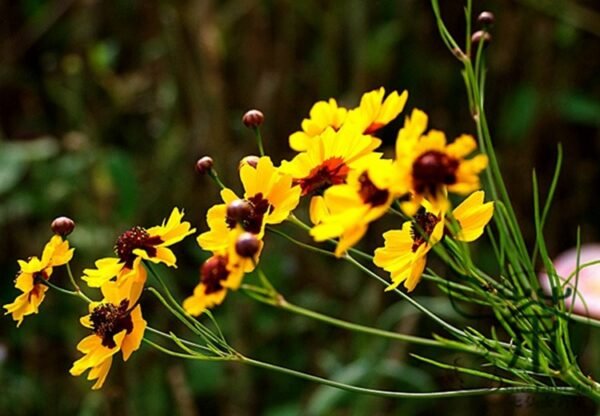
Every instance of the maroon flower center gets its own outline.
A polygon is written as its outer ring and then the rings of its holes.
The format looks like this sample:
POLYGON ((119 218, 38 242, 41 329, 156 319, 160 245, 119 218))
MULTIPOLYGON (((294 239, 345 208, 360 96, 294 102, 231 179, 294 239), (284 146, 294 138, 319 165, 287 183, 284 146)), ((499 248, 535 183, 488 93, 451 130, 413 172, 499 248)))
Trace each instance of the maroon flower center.
POLYGON ((388 200, 389 192, 384 189, 380 189, 373 184, 368 175, 367 172, 361 174, 358 180, 360 185, 359 194, 365 204, 369 204, 373 207, 385 204, 388 200))
POLYGON ((132 268, 136 255, 132 252, 136 249, 143 249, 151 258, 156 255, 156 246, 164 241, 158 236, 151 237, 147 231, 143 227, 136 226, 122 234, 117 240, 114 249, 116 254, 125 264, 127 268, 132 268))
POLYGON ((259 193, 249 198, 245 201, 249 202, 250 207, 241 218, 237 219, 227 216, 226 219, 227 226, 232 230, 239 223, 245 231, 255 234, 260 233, 264 216, 268 213, 272 211, 273 207, 266 198, 264 198, 262 193, 259 193))
POLYGON ((419 194, 429 193, 435 195, 440 186, 449 185, 456 183, 456 174, 459 164, 458 160, 438 151, 433 150, 424 153, 415 160, 412 167, 413 173, 412 173, 415 191, 419 194))
POLYGON ((411 248, 412 252, 416 252, 419 246, 426 242, 433 232, 434 228, 440 220, 437 216, 421 208, 417 214, 414 217, 411 229, 411 235, 413 239, 413 244, 411 248))
POLYGON ((325 161, 320 165, 312 169, 307 177, 294 180, 294 185, 300 185, 303 196, 312 193, 322 194, 326 189, 333 185, 341 184, 345 183, 349 170, 343 159, 339 157, 334 157, 325 161))
POLYGON ((217 292, 223 289, 222 281, 226 280, 229 275, 229 271, 227 269, 228 260, 226 256, 213 256, 204 263, 201 268, 201 283, 203 283, 205 287, 205 293, 206 295, 217 292))
POLYGON ((102 339, 102 345, 108 348, 114 348, 116 344, 113 337, 125 329, 128 335, 133 329, 133 323, 128 306, 129 302, 126 298, 117 306, 111 303, 99 305, 92 312, 90 318, 94 333, 102 339))

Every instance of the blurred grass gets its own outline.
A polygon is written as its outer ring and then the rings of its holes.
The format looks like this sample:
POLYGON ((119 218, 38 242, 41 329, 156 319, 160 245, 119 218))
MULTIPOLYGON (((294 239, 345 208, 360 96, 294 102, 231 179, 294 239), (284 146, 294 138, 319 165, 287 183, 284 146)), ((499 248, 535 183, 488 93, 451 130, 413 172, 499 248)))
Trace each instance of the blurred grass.
MULTIPOLYGON (((204 212, 219 199, 216 187, 205 178, 194 177, 193 163, 200 155, 211 154, 224 181, 239 189, 236 166, 240 158, 256 151, 252 136, 239 121, 244 111, 255 106, 267 114, 264 129, 267 151, 276 160, 292 157, 286 137, 298 128, 313 102, 333 96, 353 107, 363 92, 378 87, 410 90, 408 108, 419 107, 430 113, 432 125, 453 136, 473 131, 458 67, 439 40, 427 1, 338 2, 257 0, 117 1, 108 4, 93 0, 0 2, 0 220, 0 302, 7 303, 16 295, 12 285, 18 259, 39 253, 50 234, 49 223, 57 215, 69 215, 78 222, 71 241, 77 248, 76 273, 111 252, 116 235, 135 224, 151 225, 160 221, 174 205, 185 208, 189 219, 201 230, 205 229, 204 212)), ((324 415, 431 414, 458 415, 559 414, 562 410, 542 399, 495 397, 447 401, 395 401, 352 395, 243 366, 178 362, 143 347, 126 365, 116 362, 102 392, 89 392, 89 383, 66 372, 77 355, 74 345, 84 333, 76 319, 86 311, 77 301, 50 294, 38 316, 28 318, 18 331, 7 317, 0 321, 0 414, 131 414, 324 415)), ((565 168, 547 228, 548 244, 554 254, 573 245, 577 224, 582 226, 584 241, 600 240, 599 198, 600 170, 600 87, 598 49, 598 4, 593 1, 532 2, 495 0, 475 5, 495 12, 494 42, 488 49, 490 71, 487 104, 498 151, 528 241, 532 242, 530 171, 535 165, 541 180, 550 181, 556 142, 565 146, 565 168)), ((473 386, 478 382, 428 367, 408 357, 409 350, 424 355, 440 353, 352 334, 282 313, 234 294, 215 312, 233 345, 252 356, 344 380, 384 388, 419 390, 473 386)), ((426 336, 439 330, 363 276, 344 265, 296 251, 277 236, 269 235, 263 263, 275 283, 292 301, 344 319, 426 336)), ((204 256, 191 238, 177 249, 180 266, 176 273, 163 270, 182 299, 197 282, 197 268, 204 256)), ((421 285, 417 295, 461 324, 489 327, 490 322, 461 319, 433 286, 421 285)), ((583 365, 597 377, 598 334, 582 329, 576 335, 584 346, 583 365)), ((154 300, 147 298, 144 311, 155 327, 186 332, 162 313, 154 300)), ((446 1, 444 14, 453 33, 463 33, 462 7, 446 1)), ((381 231, 397 224, 383 222, 372 229, 362 245, 369 250, 381 244, 381 231)), ((561 398, 581 415, 595 414, 591 403, 561 398)), ((400 120, 384 130, 383 140, 391 146, 400 120)), ((480 246, 480 263, 492 267, 486 246, 480 246)), ((56 281, 67 284, 62 270, 56 281)))

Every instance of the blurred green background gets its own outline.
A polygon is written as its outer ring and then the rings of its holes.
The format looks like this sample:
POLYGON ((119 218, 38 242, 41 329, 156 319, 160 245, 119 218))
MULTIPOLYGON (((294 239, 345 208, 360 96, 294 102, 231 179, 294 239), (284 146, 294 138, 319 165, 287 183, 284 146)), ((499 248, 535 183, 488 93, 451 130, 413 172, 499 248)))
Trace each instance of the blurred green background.
MULTIPOLYGON (((431 125, 454 137, 463 132, 474 133, 457 61, 443 48, 427 0, 340 1, 244 0, 111 1, 83 0, 21 0, 0 2, 0 303, 11 302, 18 292, 12 287, 18 259, 40 254, 54 216, 69 215, 78 223, 70 239, 77 249, 73 267, 76 275, 98 258, 110 255, 116 236, 133 225, 156 225, 176 206, 186 209, 186 218, 203 231, 205 210, 219 199, 216 185, 195 175, 193 167, 198 156, 211 155, 223 180, 238 190, 237 163, 244 155, 256 153, 254 139, 239 121, 246 109, 259 108, 267 115, 263 131, 267 152, 277 161, 294 157, 286 142, 316 100, 334 97, 349 107, 357 106, 361 93, 379 87, 410 90, 407 111, 416 106, 429 112, 431 125)), ((38 316, 28 317, 18 331, 8 316, 0 320, 0 415, 157 415, 168 414, 191 415, 554 415, 569 411, 592 416, 598 411, 588 400, 526 396, 422 401, 392 400, 354 395, 241 365, 176 361, 144 346, 125 364, 116 361, 102 391, 91 392, 91 383, 67 374, 73 360, 79 356, 74 346, 86 333, 77 320, 86 307, 76 300, 50 292, 38 316)), ((527 241, 533 242, 530 170, 535 167, 544 187, 550 182, 558 142, 564 145, 565 165, 546 235, 553 256, 575 244, 576 226, 581 225, 584 242, 600 241, 600 75, 600 8, 596 0, 493 0, 475 2, 475 13, 489 9, 497 15, 489 55, 487 109, 496 147, 527 241)), ((272 309, 235 292, 214 312, 233 346, 250 356, 352 383, 396 390, 421 391, 481 386, 481 381, 428 367, 407 355, 410 351, 463 365, 478 365, 471 358, 353 334, 272 309)), ((352 321, 423 336, 442 332, 377 283, 343 264, 298 251, 275 235, 268 235, 262 262, 277 287, 294 303, 352 321)), ((162 269, 180 299, 188 295, 198 280, 198 266, 205 256, 190 237, 175 249, 180 262, 178 271, 162 269)), ((474 325, 488 330, 492 322, 462 318, 434 286, 424 282, 413 295, 459 325, 474 325)), ((575 335, 584 369, 600 378, 600 333, 576 326, 575 335)), ((143 301, 145 316, 153 326, 189 335, 149 297, 143 301)), ((465 26, 461 1, 443 2, 443 12, 452 33, 462 40, 465 26)), ((375 225, 361 245, 369 250, 382 244, 381 231, 399 225, 385 220, 375 225)), ((381 133, 389 151, 401 122, 397 120, 381 133)), ((484 266, 494 261, 488 247, 481 243, 477 257, 484 266)), ((53 277, 56 284, 68 284, 62 268, 53 277)))

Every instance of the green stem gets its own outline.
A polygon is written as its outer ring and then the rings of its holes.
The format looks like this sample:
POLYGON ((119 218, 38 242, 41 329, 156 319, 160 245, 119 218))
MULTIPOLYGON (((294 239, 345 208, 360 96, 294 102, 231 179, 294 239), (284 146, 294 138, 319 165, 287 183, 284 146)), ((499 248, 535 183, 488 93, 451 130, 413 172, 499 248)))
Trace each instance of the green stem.
POLYGON ((253 130, 254 130, 260 156, 264 156, 265 154, 263 144, 262 133, 261 135, 260 128, 258 127, 254 127, 253 130))
POLYGON ((37 283, 45 285, 61 293, 77 297, 89 303, 93 302, 86 296, 81 292, 73 291, 66 289, 63 288, 52 283, 48 280, 38 277, 35 278, 36 284, 37 283))
POLYGON ((72 285, 75 289, 76 292, 85 300, 89 303, 93 302, 92 301, 81 289, 79 285, 77 284, 69 264, 68 262, 66 265, 67 272, 72 285))
POLYGON ((410 399, 436 399, 462 397, 468 397, 495 394, 538 393, 551 393, 563 395, 572 395, 576 394, 576 390, 569 387, 511 387, 474 389, 432 392, 422 392, 414 393, 372 389, 350 385, 286 368, 252 359, 244 356, 239 356, 237 361, 250 365, 289 375, 336 388, 356 393, 366 394, 383 397, 410 399))
POLYGON ((208 172, 208 174, 217 184, 221 189, 225 189, 226 187, 220 179, 215 169, 211 168, 208 172))

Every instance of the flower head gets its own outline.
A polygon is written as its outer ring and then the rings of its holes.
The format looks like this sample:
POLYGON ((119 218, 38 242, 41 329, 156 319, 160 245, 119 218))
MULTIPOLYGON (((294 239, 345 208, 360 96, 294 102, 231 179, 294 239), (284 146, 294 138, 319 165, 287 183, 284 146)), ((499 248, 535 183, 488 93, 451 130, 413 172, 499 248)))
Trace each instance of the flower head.
POLYGON ((424 134, 427 127, 427 115, 420 110, 414 109, 412 115, 406 119, 404 127, 399 132, 396 144, 396 162, 398 178, 397 182, 401 184, 409 183, 413 197, 410 201, 403 204, 403 208, 410 214, 414 213, 425 197, 435 206, 445 211, 448 207, 446 191, 465 195, 480 188, 479 173, 486 168, 488 161, 487 156, 481 154, 469 159, 464 159, 476 149, 476 143, 472 136, 464 135, 458 137, 452 144, 446 144, 446 138, 443 132, 432 130, 424 134))
MULTIPOLYGON (((134 227, 119 236, 115 245, 115 251, 116 257, 103 258, 95 262, 96 269, 85 269, 83 278, 90 287, 100 287, 115 277, 119 284, 131 280, 135 280, 143 284, 146 279, 146 273, 144 268, 141 264, 141 260, 146 260, 156 263, 163 263, 171 267, 176 267, 176 258, 173 252, 168 247, 179 242, 189 235, 195 232, 189 222, 182 221, 184 212, 175 207, 168 219, 159 226, 155 226, 147 229, 139 226, 134 227)), ((132 295, 131 299, 137 300, 137 296, 132 295)), ((133 288, 140 287, 134 284, 133 288)))
POLYGON ((346 119, 348 111, 345 107, 339 107, 335 99, 331 98, 327 101, 320 101, 314 104, 309 113, 309 118, 302 121, 302 130, 294 133, 289 138, 289 144, 292 149, 299 152, 307 150, 312 139, 318 136, 328 128, 332 128, 335 132, 340 129, 346 119))
MULTIPOLYGON (((137 350, 141 343, 146 326, 146 321, 142 318, 141 307, 129 299, 129 294, 139 290, 123 285, 119 286, 116 282, 109 282, 101 287, 104 298, 102 302, 94 302, 90 304, 90 314, 81 319, 82 324, 94 332, 86 337, 77 345, 77 349, 85 355, 73 363, 70 373, 76 377, 89 369, 88 380, 97 380, 91 389, 99 389, 103 384, 111 367, 113 356, 120 351, 122 352, 123 360, 127 361, 133 352, 137 350)), ((130 282, 130 284, 139 285, 139 282, 130 282)))
POLYGON ((193 291, 193 295, 184 300, 183 305, 184 309, 193 316, 198 316, 206 310, 222 303, 226 295, 228 290, 236 290, 240 285, 244 273, 243 268, 231 260, 227 254, 223 253, 214 255, 204 262, 200 270, 200 282, 193 291))
MULTIPOLYGON (((219 204, 210 208, 207 213, 207 220, 209 231, 202 233, 197 239, 198 244, 205 250, 217 253, 226 252, 233 258, 239 258, 235 249, 235 244, 240 234, 244 232, 249 232, 256 235, 259 240, 263 237, 265 224, 277 224, 283 222, 298 204, 300 195, 300 188, 292 183, 292 177, 282 173, 275 168, 269 157, 261 157, 255 167, 249 164, 243 165, 240 169, 240 177, 245 191, 243 198, 239 198, 231 189, 223 189, 220 194, 225 204, 219 204), (238 205, 231 209, 230 205, 238 205)), ((245 271, 253 270, 253 262, 249 259, 243 260, 245 271)))
POLYGON ((411 221, 404 222, 401 230, 391 230, 383 234, 385 242, 384 246, 375 250, 374 263, 391 274, 392 283, 387 290, 391 290, 403 283, 409 292, 413 290, 419 282, 426 264, 426 256, 433 246, 443 238, 446 229, 458 228, 455 238, 461 241, 470 242, 478 238, 493 215, 493 202, 484 203, 484 191, 479 191, 473 193, 451 212, 456 224, 446 219, 444 213, 425 200, 422 206, 411 221))
POLYGON ((373 161, 379 159, 382 154, 373 152, 382 142, 371 136, 364 135, 351 126, 346 126, 338 131, 328 129, 310 143, 306 150, 296 156, 289 162, 283 161, 280 169, 293 177, 295 183, 299 185, 302 191, 302 195, 317 194, 322 193, 331 186, 345 183, 349 173, 353 170, 366 167, 373 161))
POLYGON ((390 190, 392 175, 392 161, 379 159, 372 163, 367 169, 354 171, 349 177, 347 184, 333 186, 325 191, 322 202, 319 198, 315 204, 311 204, 311 218, 319 222, 310 232, 317 242, 336 237, 341 237, 335 252, 336 256, 340 256, 350 247, 360 240, 367 230, 368 224, 380 217, 387 211, 395 195, 390 190))
POLYGON ((3 306, 6 310, 6 314, 12 314, 13 320, 17 321, 17 326, 20 326, 25 316, 36 313, 38 313, 39 307, 45 297, 48 287, 38 280, 49 280, 55 267, 63 265, 69 262, 72 258, 74 249, 70 248, 68 241, 64 241, 60 235, 54 235, 51 239, 45 246, 41 259, 37 257, 32 257, 26 261, 19 260, 20 270, 15 280, 15 287, 22 292, 12 303, 3 306))
POLYGON ((359 107, 350 111, 347 120, 347 124, 354 124, 359 130, 365 134, 372 134, 396 118, 403 110, 408 97, 407 91, 404 91, 400 94, 396 91, 391 92, 384 100, 385 93, 385 89, 382 87, 377 90, 370 91, 362 96, 359 107))

